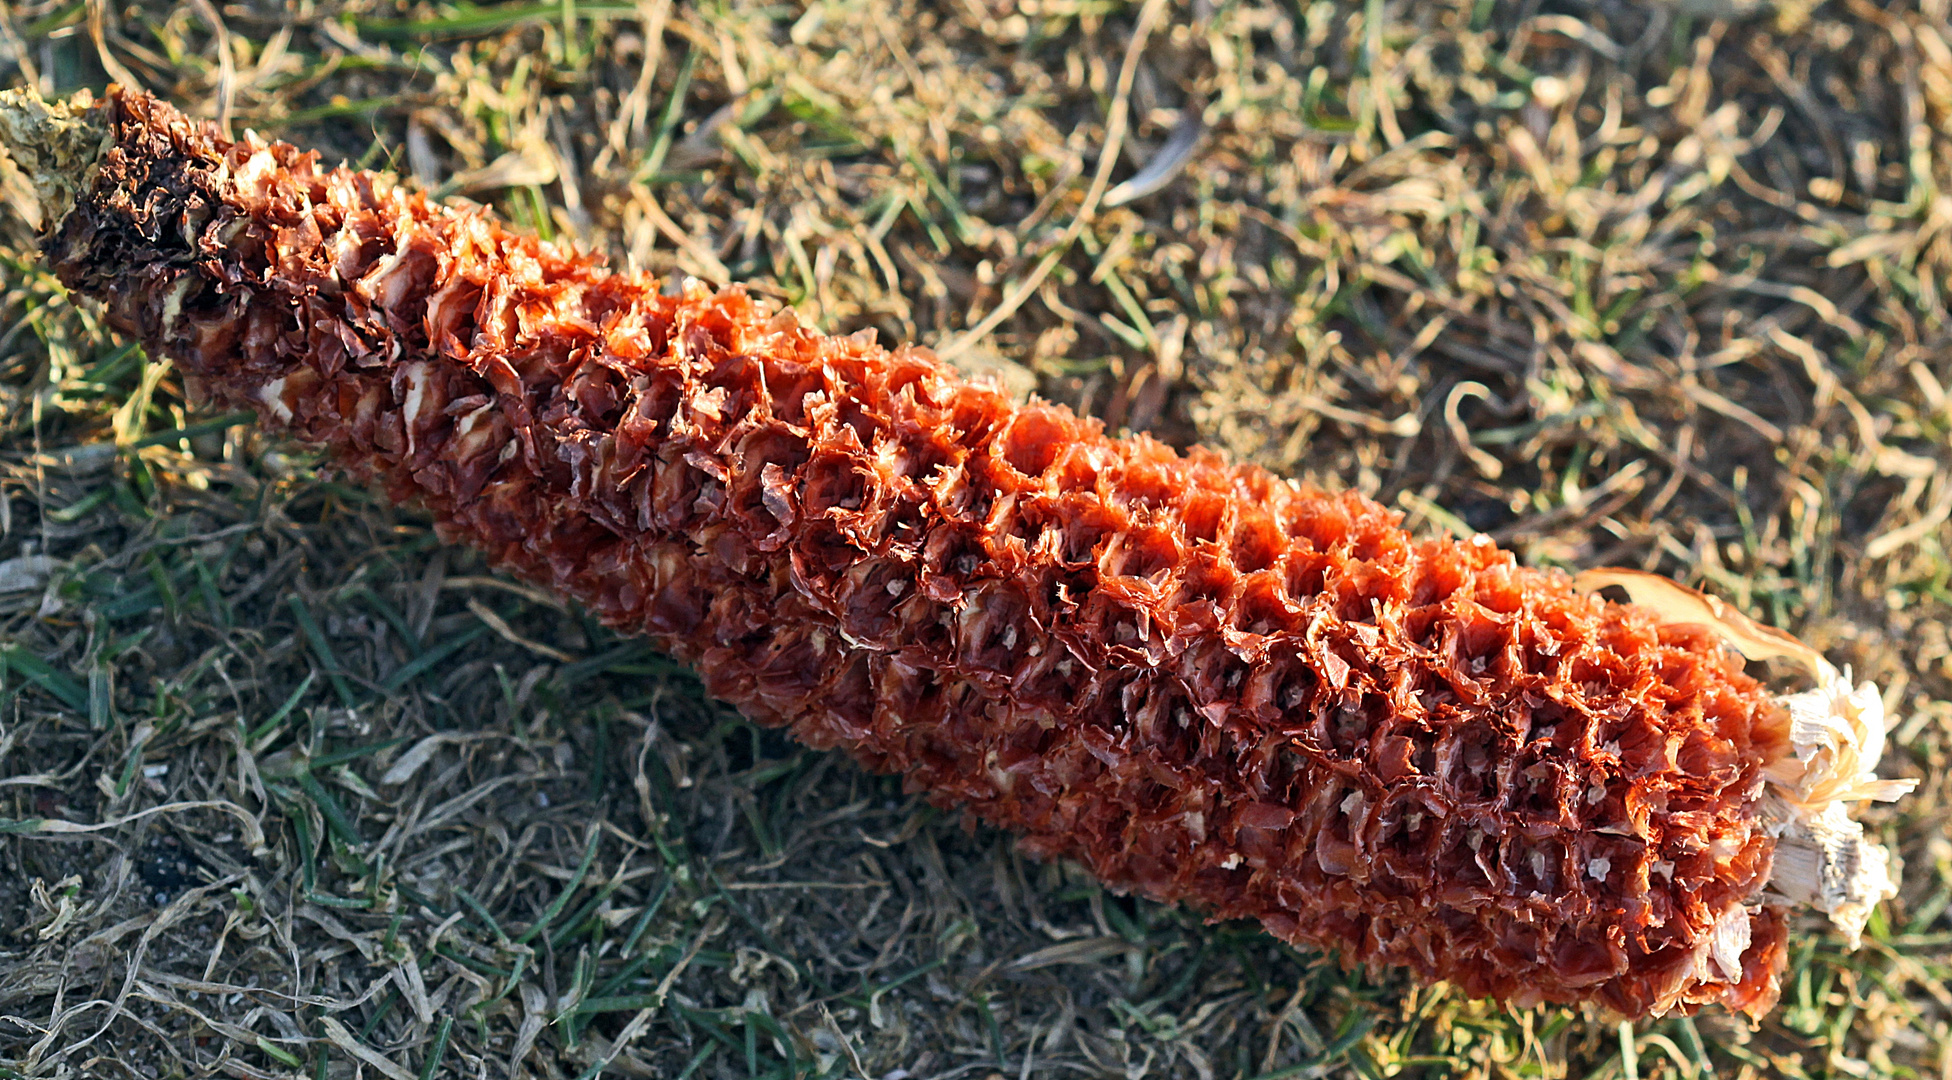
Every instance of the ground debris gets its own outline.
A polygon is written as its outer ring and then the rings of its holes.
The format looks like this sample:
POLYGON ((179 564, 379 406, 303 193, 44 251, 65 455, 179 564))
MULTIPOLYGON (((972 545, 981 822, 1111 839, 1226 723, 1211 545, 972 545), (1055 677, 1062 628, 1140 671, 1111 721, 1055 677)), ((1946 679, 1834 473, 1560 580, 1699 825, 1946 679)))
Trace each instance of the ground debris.
POLYGON ((549 6, 322 3, 301 23, 265 5, 103 7, 35 1, 0 14, 0 73, 61 93, 106 79, 101 57, 187 108, 493 204, 513 222, 666 272, 746 279, 826 331, 941 344, 982 320, 1047 259, 1047 276, 978 349, 1045 396, 1181 445, 1197 441, 1402 507, 1419 529, 1493 532, 1536 565, 1618 565, 1669 573, 1800 637, 1891 689, 1892 774, 1933 776, 1901 811, 1872 818, 1907 863, 1905 891, 1856 955, 1811 931, 1783 1007, 1754 1033, 1715 1014, 1624 1031, 1596 1014, 1520 1013, 1351 974, 1247 930, 1107 895, 1070 869, 1022 860, 1005 838, 932 813, 893 786, 738 722, 667 661, 493 578, 406 512, 319 470, 309 455, 187 408, 180 383, 58 297, 12 213, 0 217, 0 1070, 29 1075, 450 1076, 577 1076, 607 1056, 609 1075, 1132 1076, 1391 1075, 1856 1075, 1939 1071, 1947 1027, 1952 854, 1937 826, 1948 791, 1948 518, 1952 502, 1943 189, 1952 184, 1952 38, 1943 4, 1176 4, 1139 58, 1115 185, 1203 131, 1179 169, 1077 228, 1138 8, 1075 3, 549 6))

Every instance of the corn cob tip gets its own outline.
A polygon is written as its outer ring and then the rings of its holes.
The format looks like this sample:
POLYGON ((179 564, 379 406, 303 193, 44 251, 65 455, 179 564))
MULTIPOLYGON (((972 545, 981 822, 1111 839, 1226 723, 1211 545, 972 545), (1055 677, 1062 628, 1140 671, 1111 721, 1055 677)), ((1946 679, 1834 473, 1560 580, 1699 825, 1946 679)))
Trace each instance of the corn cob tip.
POLYGON ((21 207, 33 227, 50 232, 73 206, 76 198, 90 187, 100 157, 113 141, 108 123, 94 96, 84 88, 68 101, 46 101, 33 89, 0 90, 0 143, 33 188, 38 203, 21 207))
POLYGON ((1661 577, 1635 570, 1587 570, 1575 579, 1576 586, 1588 592, 1614 585, 1626 591, 1634 604, 1655 611, 1666 623, 1704 625, 1749 660, 1780 659, 1800 668, 1816 682, 1812 689, 1776 697, 1789 716, 1789 752, 1763 766, 1768 789, 1762 805, 1777 843, 1768 888, 1781 902, 1811 906, 1827 915, 1853 949, 1860 945, 1862 932, 1876 904, 1898 893, 1889 850, 1867 838, 1862 824, 1850 817, 1849 804, 1896 800, 1916 787, 1916 779, 1882 779, 1876 773, 1886 739, 1886 718, 1881 694, 1873 682, 1854 683, 1848 669, 1840 670, 1819 653, 1781 630, 1760 626, 1718 600, 1661 577))

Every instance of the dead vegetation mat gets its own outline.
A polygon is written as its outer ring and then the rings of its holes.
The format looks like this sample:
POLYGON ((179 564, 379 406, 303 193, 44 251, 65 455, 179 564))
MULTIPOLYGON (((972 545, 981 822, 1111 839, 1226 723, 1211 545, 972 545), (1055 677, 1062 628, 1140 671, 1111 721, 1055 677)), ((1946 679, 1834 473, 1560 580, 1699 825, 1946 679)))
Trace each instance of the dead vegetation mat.
POLYGON ((1939 1076, 1952 1074, 1952 847, 1945 834, 1952 494, 1946 285, 1952 249, 1952 35, 1945 3, 1429 1, 1127 4, 1080 0, 666 4, 113 3, 34 0, 0 8, 0 77, 56 94, 118 78, 160 92, 195 113, 378 168, 656 272, 745 281, 822 329, 940 345, 968 368, 1181 445, 1197 441, 1402 508, 1416 529, 1490 533, 1534 565, 1633 565, 1675 575, 1797 633, 1884 687, 1898 726, 1886 773, 1927 777, 1918 795, 1872 821, 1905 862, 1905 887, 1854 954, 1812 922, 1798 935, 1782 1008, 1754 1031, 1718 1012, 1634 1026, 1595 1013, 1506 1009, 1282 947, 1254 929, 1111 895, 844 764, 746 725, 663 657, 437 543, 422 517, 339 481, 303 450, 188 407, 175 374, 106 332, 40 270, 18 213, 0 227, 0 1077, 694 1077, 1939 1076))

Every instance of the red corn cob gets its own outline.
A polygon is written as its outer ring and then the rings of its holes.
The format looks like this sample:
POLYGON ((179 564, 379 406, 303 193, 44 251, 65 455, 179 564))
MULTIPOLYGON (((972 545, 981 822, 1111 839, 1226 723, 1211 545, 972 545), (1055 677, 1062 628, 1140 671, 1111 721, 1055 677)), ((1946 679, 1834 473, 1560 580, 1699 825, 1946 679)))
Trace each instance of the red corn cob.
POLYGON ((1114 887, 1263 923, 1275 935, 1520 1003, 1597 1001, 1632 1016, 1718 1003, 1759 1016, 1776 1000, 1789 900, 1815 901, 1851 932, 1889 888, 1882 849, 1865 842, 1837 800, 1897 793, 1871 778, 1883 732, 1875 700, 1796 646, 1673 586, 1614 576, 1664 611, 1584 596, 1563 575, 1524 569, 1486 540, 1412 539, 1389 510, 1143 438, 1107 439, 1098 423, 963 382, 923 351, 818 335, 736 290, 677 289, 507 230, 485 211, 446 207, 279 143, 227 142, 146 94, 114 92, 101 104, 0 99, 0 128, 48 201, 47 257, 69 287, 101 300, 112 322, 176 365, 203 399, 257 410, 272 428, 332 450, 339 465, 431 510, 440 531, 697 666, 713 693, 815 747, 838 747, 932 799, 1019 832, 1034 852, 1077 859, 1114 887), (1806 660, 1820 691, 1775 699, 1725 646, 1806 660))

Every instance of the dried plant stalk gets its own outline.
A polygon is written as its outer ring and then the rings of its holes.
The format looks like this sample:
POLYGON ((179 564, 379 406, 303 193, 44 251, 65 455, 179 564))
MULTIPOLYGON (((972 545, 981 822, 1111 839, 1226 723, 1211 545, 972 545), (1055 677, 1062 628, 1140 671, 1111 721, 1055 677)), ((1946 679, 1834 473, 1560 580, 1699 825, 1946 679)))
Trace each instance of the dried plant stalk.
POLYGON ((1018 832, 1033 852, 1077 859, 1114 887, 1262 923, 1275 935, 1519 1003, 1596 1001, 1633 1016, 1719 1003, 1758 1016, 1775 1002, 1790 900, 1815 903, 1853 935, 1890 887, 1885 855, 1844 812, 1844 802, 1902 789, 1873 775, 1883 729, 1876 698, 1803 648, 1666 581, 1616 573, 1587 584, 1627 586, 1646 606, 1582 594, 1564 575, 1524 569, 1487 540, 1413 539, 1394 514, 1353 494, 1329 495, 1199 451, 1183 456, 1145 437, 1109 440, 1096 422, 962 381, 924 351, 816 334, 736 290, 676 289, 508 230, 484 211, 435 205, 372 174, 319 168, 316 156, 249 137, 231 144, 147 95, 114 92, 102 103, 0 98, 0 132, 49 199, 46 255, 70 288, 99 299, 115 324, 173 362, 204 400, 256 409, 271 428, 331 449, 340 465, 432 510, 440 531, 697 666, 713 693, 815 747, 838 747, 932 799, 1018 832), (1780 700, 1748 676, 1732 647, 1799 658, 1818 675, 1819 690, 1780 700))

